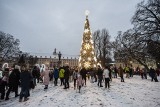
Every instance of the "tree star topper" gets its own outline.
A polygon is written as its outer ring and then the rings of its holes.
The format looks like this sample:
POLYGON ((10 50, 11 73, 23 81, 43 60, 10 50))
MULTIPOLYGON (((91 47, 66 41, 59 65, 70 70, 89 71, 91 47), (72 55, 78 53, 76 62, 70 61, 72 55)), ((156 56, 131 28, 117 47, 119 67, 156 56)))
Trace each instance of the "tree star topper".
POLYGON ((88 11, 90 10, 86 10, 85 13, 86 16, 88 16, 90 12, 88 11))

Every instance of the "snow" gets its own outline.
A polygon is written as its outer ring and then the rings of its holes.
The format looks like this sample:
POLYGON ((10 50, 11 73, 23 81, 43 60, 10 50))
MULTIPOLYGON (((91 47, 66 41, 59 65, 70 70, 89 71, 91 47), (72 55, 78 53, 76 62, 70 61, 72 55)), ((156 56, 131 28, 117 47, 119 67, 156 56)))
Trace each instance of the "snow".
MULTIPOLYGON (((151 82, 151 79, 141 79, 140 76, 135 76, 132 78, 126 79, 126 77, 124 83, 120 82, 120 78, 114 79, 114 77, 111 83, 111 87, 110 90, 106 89, 103 87, 99 87, 98 88, 97 83, 92 83, 88 80, 86 86, 82 87, 81 93, 78 93, 78 90, 74 90, 73 86, 73 82, 70 83, 71 88, 66 90, 62 89, 65 87, 61 86, 54 86, 52 82, 51 84, 50 82, 49 89, 46 91, 43 90, 44 86, 43 84, 38 84, 35 89, 30 91, 31 96, 30 96, 28 101, 20 103, 18 98, 14 98, 14 93, 11 93, 10 98, 8 101, 0 100, 0 107, 92 107, 143 107, 160 107, 160 82, 151 82)), ((158 77, 158 80, 160 80, 160 77, 158 77)), ((104 82, 103 85, 104 87, 104 82)))

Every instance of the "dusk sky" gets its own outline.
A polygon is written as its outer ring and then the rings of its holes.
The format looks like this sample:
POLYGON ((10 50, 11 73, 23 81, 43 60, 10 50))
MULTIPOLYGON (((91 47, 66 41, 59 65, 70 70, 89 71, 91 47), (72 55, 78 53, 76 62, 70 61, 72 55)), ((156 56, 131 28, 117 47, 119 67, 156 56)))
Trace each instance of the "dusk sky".
POLYGON ((125 31, 128 29, 133 27, 130 21, 135 12, 137 3, 141 2, 143 0, 0 0, 0 31, 11 34, 16 38, 20 40, 20 47, 22 51, 32 53, 30 54, 37 55, 47 56, 51 55, 56 47, 57 51, 61 51, 62 56, 76 56, 80 54, 80 50, 83 32, 84 30, 85 14, 85 10, 90 10, 89 18, 90 26, 92 33, 97 30, 100 29, 100 30, 104 28, 108 29, 112 41, 117 34, 118 31, 125 31))

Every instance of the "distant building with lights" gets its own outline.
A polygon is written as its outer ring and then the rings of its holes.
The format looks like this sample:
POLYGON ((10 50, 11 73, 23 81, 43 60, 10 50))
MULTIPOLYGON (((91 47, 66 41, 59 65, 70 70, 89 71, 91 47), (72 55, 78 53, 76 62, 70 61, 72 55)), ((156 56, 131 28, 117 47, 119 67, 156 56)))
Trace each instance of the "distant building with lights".
MULTIPOLYGON (((58 61, 59 61, 57 57, 53 57, 49 56, 51 57, 43 56, 39 56, 41 57, 36 57, 38 58, 37 63, 37 64, 41 64, 39 65, 44 64, 46 65, 51 69, 56 66, 58 66, 58 61)), ((66 66, 67 65, 72 68, 74 68, 78 66, 78 58, 69 57, 71 58, 67 57, 62 57, 61 60, 61 66, 66 66)))

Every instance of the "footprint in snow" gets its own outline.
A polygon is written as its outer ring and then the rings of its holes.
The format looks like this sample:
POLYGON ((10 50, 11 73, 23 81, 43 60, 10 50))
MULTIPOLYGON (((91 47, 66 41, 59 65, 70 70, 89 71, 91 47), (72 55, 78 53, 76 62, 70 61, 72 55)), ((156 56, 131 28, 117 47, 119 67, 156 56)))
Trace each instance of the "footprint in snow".
POLYGON ((101 100, 97 98, 98 101, 102 101, 101 100))

